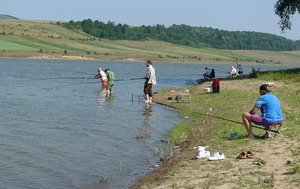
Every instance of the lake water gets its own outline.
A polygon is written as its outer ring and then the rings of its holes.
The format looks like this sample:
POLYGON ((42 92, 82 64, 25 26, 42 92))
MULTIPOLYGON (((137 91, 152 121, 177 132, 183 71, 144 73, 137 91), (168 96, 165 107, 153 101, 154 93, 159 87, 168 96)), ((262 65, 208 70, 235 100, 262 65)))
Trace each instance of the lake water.
MULTIPOLYGON (((160 157, 154 154, 165 144, 168 132, 174 124, 180 120, 179 115, 173 110, 156 104, 146 105, 138 98, 143 92, 143 80, 134 80, 116 81, 113 97, 106 98, 100 89, 102 85, 94 80, 80 78, 94 76, 97 72, 97 67, 110 68, 115 74, 116 79, 140 78, 145 76, 145 63, 92 61, 37 60, 23 59, 0 59, 0 94, 0 155, 0 188, 95 188, 104 187, 102 183, 111 183, 105 187, 114 188, 125 188, 129 186, 132 179, 142 176, 152 170, 154 165, 158 163, 160 157), (141 129, 148 130, 148 136, 140 140, 135 138, 141 129)), ((155 92, 163 87, 170 87, 179 88, 199 78, 206 66, 216 69, 216 76, 221 77, 227 76, 226 72, 230 70, 230 65, 180 64, 154 63, 157 73, 158 85, 154 87, 155 92)), ((261 70, 282 69, 283 67, 260 66, 261 70)), ((244 66, 244 73, 250 72, 252 66, 244 66)))

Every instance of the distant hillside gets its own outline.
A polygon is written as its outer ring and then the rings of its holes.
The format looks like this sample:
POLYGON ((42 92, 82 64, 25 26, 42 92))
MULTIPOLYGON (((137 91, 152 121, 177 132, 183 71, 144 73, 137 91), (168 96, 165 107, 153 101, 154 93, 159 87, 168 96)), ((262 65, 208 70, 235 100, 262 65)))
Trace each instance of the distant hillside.
MULTIPOLYGON (((38 21, 14 20, 2 19, 0 22, 0 57, 31 58, 56 59, 77 59, 110 60, 135 61, 144 61, 149 59, 155 62, 181 62, 224 63, 236 65, 237 63, 244 64, 255 64, 284 65, 300 65, 300 51, 285 51, 237 50, 206 48, 196 48, 179 45, 149 38, 145 40, 111 40, 92 36, 79 29, 67 29, 64 22, 38 21)), ((230 71, 229 67, 226 71, 230 71)))
POLYGON ((0 15, 0 19, 5 19, 16 20, 20 20, 20 19, 9 15, 1 14, 0 15))
POLYGON ((204 27, 194 27, 186 25, 173 25, 169 27, 162 25, 132 27, 125 24, 116 24, 113 22, 109 22, 105 23, 97 20, 93 22, 90 18, 86 20, 66 23, 65 26, 70 29, 80 29, 93 36, 103 38, 114 40, 142 40, 140 41, 151 39, 160 40, 175 44, 199 48, 215 48, 220 49, 243 50, 265 50, 284 51, 297 50, 297 45, 294 41, 272 34, 258 32, 238 31, 228 31, 204 27))

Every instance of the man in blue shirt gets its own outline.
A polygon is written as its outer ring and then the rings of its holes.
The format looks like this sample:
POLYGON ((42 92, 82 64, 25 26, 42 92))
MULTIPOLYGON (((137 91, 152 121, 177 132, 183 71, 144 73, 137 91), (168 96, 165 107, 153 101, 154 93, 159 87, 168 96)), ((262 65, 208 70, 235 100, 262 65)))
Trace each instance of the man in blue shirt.
MULTIPOLYGON (((269 85, 265 84, 264 84, 260 86, 260 88, 259 92, 261 96, 258 99, 255 105, 250 112, 245 112, 242 116, 243 124, 244 124, 248 134, 247 138, 254 138, 254 135, 253 135, 251 122, 256 123, 254 124, 266 126, 266 130, 270 130, 270 126, 275 123, 280 123, 283 121, 283 117, 280 103, 276 96, 270 93, 269 85), (255 114, 260 110, 262 114, 262 115, 255 114)), ((266 138, 270 137, 267 132, 261 137, 266 138)))

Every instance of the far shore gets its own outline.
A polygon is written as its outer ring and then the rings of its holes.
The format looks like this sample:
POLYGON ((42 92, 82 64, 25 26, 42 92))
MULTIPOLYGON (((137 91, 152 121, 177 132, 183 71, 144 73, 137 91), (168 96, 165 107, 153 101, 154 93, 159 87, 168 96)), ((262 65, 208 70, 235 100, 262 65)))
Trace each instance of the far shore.
POLYGON ((204 62, 194 61, 190 60, 190 61, 185 60, 183 61, 178 60, 174 60, 152 57, 147 57, 146 59, 143 57, 128 58, 126 57, 117 58, 114 56, 106 56, 102 57, 96 56, 85 56, 85 54, 79 55, 81 54, 67 55, 62 54, 56 53, 58 54, 53 55, 50 53, 43 54, 39 53, 34 53, 34 55, 30 56, 26 56, 26 53, 23 52, 19 54, 17 53, 12 54, 9 56, 4 56, 4 55, 0 53, 0 59, 31 59, 52 60, 71 60, 78 61, 76 60, 103 61, 110 61, 115 62, 113 61, 130 62, 144 62, 150 59, 154 62, 161 63, 175 63, 196 64, 230 64, 235 65, 239 64, 246 65, 253 65, 258 66, 262 65, 273 66, 300 66, 300 63, 299 65, 289 64, 269 64, 271 63, 265 64, 252 62, 248 62, 230 61, 219 62, 209 61, 202 61, 204 62))

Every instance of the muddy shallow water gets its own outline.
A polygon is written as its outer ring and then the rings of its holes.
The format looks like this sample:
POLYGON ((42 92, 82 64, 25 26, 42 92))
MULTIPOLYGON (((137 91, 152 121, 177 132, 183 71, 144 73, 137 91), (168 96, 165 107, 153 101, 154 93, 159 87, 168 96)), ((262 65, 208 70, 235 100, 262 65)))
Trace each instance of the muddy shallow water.
MULTIPOLYGON (((146 105, 137 98, 142 94, 143 80, 129 80, 127 79, 144 77, 146 68, 144 63, 85 61, 41 60, 19 59, 0 59, 0 93, 0 136, 0 176, 1 188, 93 188, 109 182, 109 188, 125 188, 129 186, 131 180, 147 173, 156 165, 160 157, 159 152, 164 145, 168 132, 173 125, 180 120, 179 114, 173 110, 156 104, 146 105), (108 68, 114 71, 116 79, 126 79, 116 82, 113 96, 108 98, 100 91, 100 83, 94 80, 84 78, 92 77, 97 71, 97 67, 108 68), (136 136, 143 130, 147 130, 147 137, 137 141, 136 136)), ((163 87, 172 87, 179 88, 198 79, 207 65, 199 64, 184 64, 154 63, 157 73, 158 85, 153 88, 156 92, 163 87)), ((213 65, 218 76, 226 76, 230 65, 213 65)), ((249 72, 252 66, 244 66, 245 72, 249 72)), ((261 70, 274 69, 274 67, 261 67, 261 70)))

